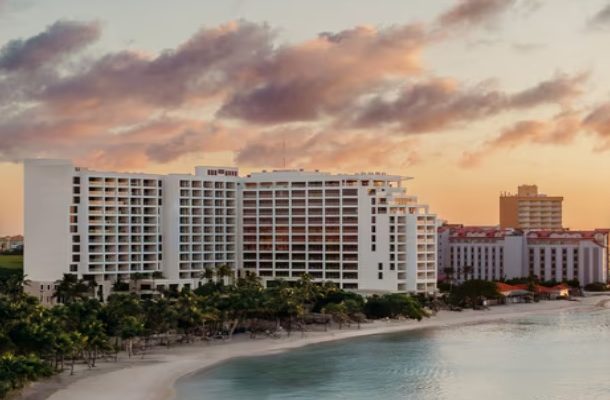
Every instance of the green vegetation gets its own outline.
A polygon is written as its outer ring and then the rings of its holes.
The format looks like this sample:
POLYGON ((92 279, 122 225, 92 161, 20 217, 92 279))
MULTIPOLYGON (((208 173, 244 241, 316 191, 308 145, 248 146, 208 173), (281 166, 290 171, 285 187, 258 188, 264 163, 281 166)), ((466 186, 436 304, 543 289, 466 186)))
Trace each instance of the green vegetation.
POLYGON ((21 281, 23 274, 23 255, 0 255, 0 290, 2 290, 3 283, 10 280, 14 280, 21 281))
POLYGON ((119 351, 124 349, 129 357, 154 345, 166 345, 197 340, 229 339, 237 332, 249 332, 253 338, 260 333, 275 337, 284 331, 289 335, 295 328, 303 332, 307 323, 327 324, 333 321, 341 327, 352 322, 360 324, 367 318, 391 318, 402 317, 420 319, 426 315, 418 300, 402 293, 367 298, 339 289, 332 283, 316 284, 306 275, 296 282, 280 281, 266 289, 257 277, 249 276, 234 281, 227 271, 219 268, 207 282, 195 290, 169 291, 143 300, 134 293, 112 293, 104 304, 96 298, 93 285, 69 275, 57 282, 56 298, 63 303, 50 308, 43 308, 36 298, 23 294, 24 277, 22 273, 0 278, 0 397, 32 380, 65 370, 73 372, 77 362, 93 369, 100 358, 116 360, 119 351))
POLYGON ((449 303, 452 305, 462 307, 469 307, 476 309, 482 306, 485 299, 496 299, 501 296, 497 289, 496 283, 483 280, 474 279, 466 281, 460 285, 453 287, 449 295, 449 303))
POLYGON ((0 255, 0 269, 15 270, 23 270, 23 255, 0 255))
POLYGON ((603 292, 608 291, 610 290, 607 284, 602 282, 596 282, 587 285, 583 288, 587 291, 596 292, 603 292))

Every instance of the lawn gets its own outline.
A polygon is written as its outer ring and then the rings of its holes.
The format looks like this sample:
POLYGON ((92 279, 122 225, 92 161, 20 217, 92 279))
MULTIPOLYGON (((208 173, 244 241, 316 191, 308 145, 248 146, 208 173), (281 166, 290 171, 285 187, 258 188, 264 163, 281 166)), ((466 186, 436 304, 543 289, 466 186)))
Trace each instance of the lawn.
POLYGON ((0 255, 0 269, 15 270, 23 269, 23 255, 0 255))

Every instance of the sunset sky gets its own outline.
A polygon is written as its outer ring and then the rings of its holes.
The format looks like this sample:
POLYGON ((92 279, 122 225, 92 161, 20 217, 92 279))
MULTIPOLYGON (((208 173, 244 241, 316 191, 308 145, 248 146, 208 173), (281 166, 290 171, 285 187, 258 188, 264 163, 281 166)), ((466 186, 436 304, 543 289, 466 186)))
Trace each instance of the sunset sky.
POLYGON ((319 169, 334 172, 386 171, 414 177, 407 187, 443 219, 466 224, 498 224, 498 193, 513 190, 521 183, 538 184, 543 193, 564 196, 564 225, 573 228, 610 227, 610 0, 601 0, 173 0, 87 1, 77 0, 0 0, 0 235, 22 233, 22 168, 19 162, 25 158, 67 158, 93 169, 157 172, 191 172, 195 165, 238 165, 243 172, 281 167, 284 154, 289 168, 319 169))

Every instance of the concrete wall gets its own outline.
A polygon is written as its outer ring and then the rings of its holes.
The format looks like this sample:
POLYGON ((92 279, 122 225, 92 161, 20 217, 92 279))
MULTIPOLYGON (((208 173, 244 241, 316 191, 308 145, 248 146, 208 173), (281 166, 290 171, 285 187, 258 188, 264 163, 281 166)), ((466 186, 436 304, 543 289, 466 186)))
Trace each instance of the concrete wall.
POLYGON ((69 230, 69 208, 72 198, 72 181, 75 167, 67 161, 55 160, 31 160, 24 163, 24 229, 25 243, 24 272, 31 281, 53 281, 61 278, 63 274, 69 271, 71 251, 71 238, 69 230))

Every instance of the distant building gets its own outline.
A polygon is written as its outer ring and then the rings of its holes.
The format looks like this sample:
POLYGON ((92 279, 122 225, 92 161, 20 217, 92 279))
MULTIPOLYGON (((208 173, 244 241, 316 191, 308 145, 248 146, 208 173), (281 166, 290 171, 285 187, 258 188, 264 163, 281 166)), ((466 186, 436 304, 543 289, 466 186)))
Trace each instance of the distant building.
POLYGON ((499 200, 500 227, 530 230, 553 230, 562 229, 562 205, 563 197, 557 196, 549 196, 538 193, 538 189, 536 185, 520 185, 517 194, 501 193, 499 200))
POLYGON ((494 280, 535 276, 542 280, 554 280, 559 281, 577 279, 584 285, 595 282, 608 282, 608 250, 610 230, 602 229, 583 231, 558 230, 554 231, 540 230, 526 231, 510 228, 488 227, 471 227, 456 225, 445 225, 438 229, 439 268, 439 274, 452 273, 454 279, 461 281, 467 278, 494 280))
POLYGON ((15 235, 17 236, 12 236, 0 237, 0 252, 2 252, 19 249, 19 248, 23 247, 23 243, 24 239, 22 235, 15 235))

